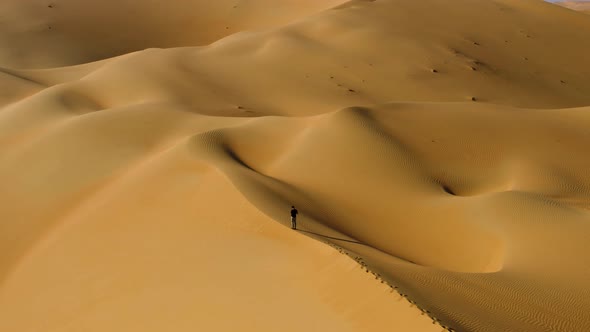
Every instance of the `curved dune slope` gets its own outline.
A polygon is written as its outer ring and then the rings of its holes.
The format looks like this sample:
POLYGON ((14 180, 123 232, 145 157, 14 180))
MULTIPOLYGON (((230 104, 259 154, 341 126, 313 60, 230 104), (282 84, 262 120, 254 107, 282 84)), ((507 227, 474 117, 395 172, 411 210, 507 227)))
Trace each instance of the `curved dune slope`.
MULTIPOLYGON (((590 230, 590 157, 585 152, 590 142, 590 69, 586 55, 590 50, 590 20, 584 15, 535 0, 459 1, 359 0, 345 3, 301 6, 309 13, 331 4, 333 8, 286 25, 264 31, 240 33, 216 40, 209 46, 146 50, 86 64, 54 69, 3 69, 0 75, 0 180, 0 218, 0 331, 195 331, 440 331, 442 327, 456 331, 590 331, 590 266, 585 258, 590 230), (293 203, 301 211, 299 232, 289 230, 288 210, 293 203), (350 258, 323 243, 339 248, 374 273, 372 277, 350 258), (392 293, 393 289, 421 308, 421 312, 392 293)), ((22 60, 43 66, 56 60, 81 61, 49 52, 50 58, 22 60)), ((214 31, 202 43, 222 36, 214 31)))

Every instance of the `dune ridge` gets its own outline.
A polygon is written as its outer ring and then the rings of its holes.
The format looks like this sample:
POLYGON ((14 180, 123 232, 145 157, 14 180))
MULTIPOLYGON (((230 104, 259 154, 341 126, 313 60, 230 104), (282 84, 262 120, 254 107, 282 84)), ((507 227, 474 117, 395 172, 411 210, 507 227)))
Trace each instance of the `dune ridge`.
MULTIPOLYGON (((37 35, 17 34, 0 40, 16 47, 0 56, 2 94, 0 98, 0 196, 2 200, 0 235, 0 330, 13 331, 195 330, 240 331, 390 331, 506 331, 590 331, 588 284, 590 269, 584 259, 589 228, 590 178, 586 169, 590 102, 590 67, 584 53, 590 50, 590 21, 586 16, 535 0, 477 2, 461 0, 450 6, 444 1, 359 1, 283 2, 286 16, 244 22, 240 34, 212 28, 207 36, 197 34, 174 40, 157 35, 132 45, 144 22, 125 39, 104 39, 98 47, 105 53, 78 53, 88 45, 76 39, 61 45, 63 53, 17 59, 12 52, 44 47, 37 35), (301 210, 300 232, 288 230, 288 210, 294 204, 301 210), (164 49, 154 48, 113 57, 118 54, 148 46, 188 46, 164 49), (395 301, 394 290, 413 305, 395 301), (16 35, 25 37, 22 44, 11 44, 16 35), (46 69, 12 69, 24 66, 46 69)), ((7 1, 0 9, 19 12, 31 4, 7 1)), ((238 2, 254 15, 268 2, 238 2)), ((71 8, 54 21, 67 23, 75 11, 71 8)), ((74 2, 63 1, 48 9, 69 8, 74 2)), ((221 18, 231 2, 218 2, 221 18)), ((167 33, 186 30, 186 26, 171 26, 167 33)), ((204 8, 199 0, 186 8, 204 8)), ((111 10, 106 1, 95 10, 111 10)), ((162 14, 168 21, 180 12, 162 14)))

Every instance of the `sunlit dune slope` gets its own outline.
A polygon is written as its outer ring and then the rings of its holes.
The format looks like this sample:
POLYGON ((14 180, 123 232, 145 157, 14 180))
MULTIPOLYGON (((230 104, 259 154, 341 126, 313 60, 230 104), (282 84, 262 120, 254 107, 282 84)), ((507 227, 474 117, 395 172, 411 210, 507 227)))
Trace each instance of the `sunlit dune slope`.
MULTIPOLYGON (((590 160, 587 153, 590 103, 590 21, 587 16, 536 0, 459 1, 359 0, 345 3, 299 2, 300 14, 266 22, 261 8, 251 10, 268 29, 226 35, 213 24, 209 35, 197 41, 205 46, 141 51, 70 67, 38 69, 4 68, 0 74, 0 200, 0 331, 163 331, 238 331, 441 331, 589 331, 590 265, 585 257, 590 229, 590 160), (288 212, 292 204, 300 209, 299 231, 289 230, 288 212)), ((100 37, 108 53, 74 56, 48 52, 46 58, 22 58, 31 67, 81 62, 126 51, 126 40, 100 37)), ((44 46, 30 34, 21 41, 29 47, 44 46)), ((84 43, 72 42, 64 51, 85 49, 84 43)), ((96 5, 96 17, 114 4, 96 5)), ((258 7, 269 3, 243 1, 240 5, 258 7)), ((130 36, 138 49, 147 45, 130 36)))

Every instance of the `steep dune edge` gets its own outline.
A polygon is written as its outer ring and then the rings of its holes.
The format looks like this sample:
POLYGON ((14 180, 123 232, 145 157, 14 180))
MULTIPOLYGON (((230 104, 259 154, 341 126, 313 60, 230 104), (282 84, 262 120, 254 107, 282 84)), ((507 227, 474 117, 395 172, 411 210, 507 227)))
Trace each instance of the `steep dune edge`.
POLYGON ((2 69, 0 83, 6 90, 0 97, 0 197, 4 203, 0 213, 0 330, 51 330, 193 331, 195 326, 217 331, 303 330, 374 331, 440 331, 426 316, 390 295, 386 282, 443 325, 457 331, 590 331, 588 284, 590 270, 580 254, 586 252, 590 197, 587 153, 590 97, 590 68, 584 55, 590 50, 590 21, 583 15, 533 0, 472 2, 382 0, 350 2, 276 29, 231 35, 204 47, 147 50, 78 66, 39 70, 2 69), (299 234, 282 227, 292 203, 302 211, 299 234), (375 274, 374 281, 351 260, 307 236, 341 248, 375 274))
POLYGON ((218 331, 329 330, 336 328, 343 331, 380 330, 391 327, 423 331, 434 331, 431 321, 404 302, 393 301, 388 290, 368 276, 353 262, 330 248, 303 236, 297 236, 267 218, 244 200, 219 173, 195 162, 181 145, 145 161, 83 202, 78 204, 23 257, 3 284, 0 303, 2 313, 1 328, 8 330, 34 331, 40 329, 102 331, 106 329, 116 331, 134 330, 155 331, 172 328, 177 331, 192 331, 196 328, 218 331), (157 208, 142 208, 150 202, 157 202, 157 208))
MULTIPOLYGON (((217 142, 222 148, 214 153, 216 162, 248 198, 277 220, 284 220, 284 207, 293 202, 305 208, 304 232, 322 240, 337 244, 363 257, 368 266, 394 285, 399 285, 421 305, 449 326, 470 331, 537 331, 545 328, 558 331, 586 330, 590 324, 584 313, 589 303, 586 297, 588 270, 578 256, 585 246, 589 215, 587 211, 590 201, 589 177, 585 170, 576 170, 576 165, 588 160, 565 161, 563 157, 581 152, 586 142, 585 128, 590 120, 584 113, 587 109, 545 111, 505 109, 483 105, 474 112, 472 105, 433 105, 387 107, 369 113, 389 126, 398 140, 382 148, 338 120, 327 121, 329 130, 320 122, 305 130, 306 139, 297 138, 297 149, 291 149, 270 167, 255 164, 259 158, 249 159, 246 151, 281 150, 272 143, 260 143, 265 130, 234 128, 242 135, 233 135, 227 131, 198 139, 217 142), (458 191, 471 190, 470 196, 463 197, 445 192, 440 183, 447 183, 458 191), (367 153, 389 149, 390 162, 368 157, 367 153), (498 141, 494 135, 472 135, 470 131, 501 131, 506 142, 498 141), (440 121, 419 121, 425 116, 454 121, 455 127, 440 126, 440 121), (546 251, 539 260, 539 242, 551 243, 552 253, 546 251), (407 161, 410 150, 414 156, 426 155, 429 160, 407 161), (469 151, 463 137, 471 137, 477 150, 469 151), (231 148, 220 136, 239 143, 240 148, 231 148), (339 158, 339 146, 345 147, 346 159, 339 158), (455 158, 437 156, 436 152, 459 155, 455 158), (518 126, 505 126, 511 120, 518 120, 518 126), (405 149, 394 148, 403 138, 405 149), (538 142, 540 149, 531 148, 530 141, 538 142), (390 205, 380 202, 379 198, 388 199, 390 205), (457 273, 470 271, 499 273, 457 273), (567 273, 557 271, 566 265, 567 273), (487 163, 491 168, 481 174, 487 163), (444 160, 454 160, 447 164, 439 164, 444 160), (374 151, 363 151, 370 145, 374 151), (547 139, 545 132, 555 135, 547 139), (349 137, 351 144, 340 135, 349 137), (324 151, 323 156, 313 152, 324 151)), ((208 153, 198 148, 195 154, 200 159, 208 153)), ((363 120, 356 119, 347 123, 363 126, 363 120)), ((351 110, 335 114, 349 116, 351 110)), ((267 126, 289 128, 287 124, 267 126)))
MULTIPOLYGON (((5 155, 1 172, 6 188, 18 188, 18 193, 4 194, 6 205, 3 218, 20 222, 3 224, 3 266, 12 259, 11 270, 5 272, 1 298, 11 319, 5 320, 7 329, 17 327, 28 303, 13 307, 17 298, 26 299, 32 285, 56 289, 47 283, 77 276, 72 269, 90 269, 99 257, 99 248, 107 242, 120 261, 140 261, 129 267, 130 277, 122 277, 119 269, 109 270, 106 257, 99 276, 117 283, 141 273, 164 273, 169 265, 149 257, 159 248, 166 248, 165 258, 197 252, 209 236, 240 247, 244 245, 233 232, 245 228, 257 235, 261 218, 287 224, 283 211, 292 203, 302 210, 301 233, 346 249, 353 257, 360 256, 367 267, 444 324, 457 330, 498 331, 534 331, 547 326, 556 331, 584 330, 590 326, 583 309, 589 305, 585 292, 588 273, 577 257, 586 245, 590 180, 586 172, 573 167, 582 160, 559 162, 565 156, 579 153, 586 145, 587 109, 547 110, 499 109, 495 106, 481 105, 474 111, 470 104, 392 104, 373 109, 357 108, 306 118, 267 117, 253 118, 209 117, 166 108, 149 111, 145 108, 92 112, 55 125, 40 138, 10 157, 5 155), (67 269, 53 268, 55 277, 38 279, 37 269, 72 255, 66 253, 92 239, 97 242, 93 252, 72 251, 77 262, 67 269), (229 197, 230 188, 217 176, 209 177, 212 167, 230 180, 247 200, 263 212, 245 218, 242 204, 229 197), (171 246, 178 233, 159 238, 173 226, 192 228, 194 239, 181 247, 171 246), (469 147, 462 139, 474 131, 503 131, 506 143, 486 134, 469 143, 478 148, 465 154, 469 147), (511 155, 517 155, 521 164, 539 165, 536 169, 516 169, 511 155), (441 126, 439 121, 423 122, 424 117, 453 120, 455 127, 441 126), (540 252, 539 241, 551 244, 551 251, 540 252), (518 111, 519 126, 506 127, 518 111), (131 243, 139 248, 132 252, 120 252, 131 243), (21 169, 21 176, 7 176, 15 168, 21 169), (540 149, 531 149, 530 141, 538 141, 540 149), (182 182, 185 193, 172 190, 182 182), (145 241, 143 230, 155 233, 145 241), (32 203, 38 209, 26 213, 32 203), (548 139, 545 133, 549 131, 556 135, 548 139), (52 168, 55 159, 63 164, 52 168), (491 168, 481 175, 487 163, 491 168), (214 234, 204 232, 212 226, 214 234)), ((44 292, 35 309, 50 321, 82 310, 86 313, 68 324, 90 324, 107 312, 104 306, 82 309, 97 296, 105 297, 104 305, 141 306, 137 301, 156 301, 158 294, 136 292, 121 303, 118 286, 77 298, 81 307, 60 306, 58 311, 47 309, 56 293, 44 292)), ((100 279, 76 279, 77 291, 60 285, 64 294, 89 292, 100 279)), ((231 257, 224 249, 208 250, 206 267, 215 268, 215 260, 231 257)), ((295 237, 291 231, 272 226, 281 236, 269 235, 275 245, 295 237)), ((394 327, 398 323, 390 321, 374 325, 377 330, 394 327)), ((188 258, 177 258, 174 269, 186 268, 188 258)), ((368 308, 380 307, 384 302, 367 302, 368 308)), ((349 307, 338 300, 334 300, 338 308, 349 307)), ((256 283, 250 282, 252 292, 259 289, 256 283)), ((201 276, 204 285, 213 282, 201 276)), ((408 324, 421 324, 412 318, 408 324)))

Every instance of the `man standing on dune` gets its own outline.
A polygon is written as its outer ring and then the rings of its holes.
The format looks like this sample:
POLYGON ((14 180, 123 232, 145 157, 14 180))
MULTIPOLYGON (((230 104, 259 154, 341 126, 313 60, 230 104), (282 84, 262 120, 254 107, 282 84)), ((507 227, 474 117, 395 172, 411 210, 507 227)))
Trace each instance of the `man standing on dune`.
POLYGON ((292 229, 296 230, 296 219, 298 212, 298 211, 293 205, 290 214, 291 212, 291 219, 292 229))

